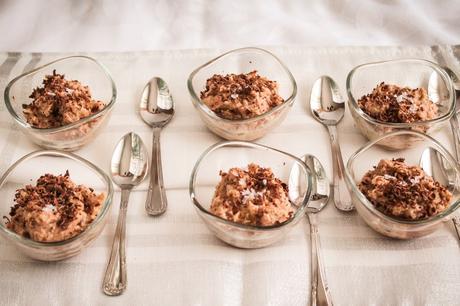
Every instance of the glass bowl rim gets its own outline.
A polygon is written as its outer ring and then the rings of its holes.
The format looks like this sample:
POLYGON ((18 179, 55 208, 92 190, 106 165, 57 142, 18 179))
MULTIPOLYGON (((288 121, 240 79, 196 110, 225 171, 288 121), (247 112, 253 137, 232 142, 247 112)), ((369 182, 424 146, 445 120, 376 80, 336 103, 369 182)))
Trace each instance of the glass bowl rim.
POLYGON ((379 217, 380 218, 390 222, 408 225, 421 225, 433 223, 436 221, 441 220, 453 213, 460 207, 460 197, 457 201, 450 203, 449 207, 442 212, 430 218, 426 219, 412 221, 408 220, 398 219, 387 215, 375 208, 375 207, 358 188, 351 173, 353 164, 358 157, 369 149, 376 146, 376 143, 390 137, 405 134, 410 134, 422 137, 429 143, 434 144, 442 155, 454 168, 458 177, 460 174, 460 165, 456 162, 454 158, 444 147, 444 146, 432 137, 420 132, 409 130, 401 130, 386 134, 374 140, 368 142, 352 154, 348 160, 345 171, 345 176, 348 182, 349 189, 358 199, 369 212, 379 217))
POLYGON ((414 126, 430 125, 436 123, 445 121, 451 118, 455 112, 456 106, 456 97, 453 82, 445 70, 437 64, 431 61, 423 59, 407 58, 405 59, 400 59, 380 61, 361 64, 353 68, 348 74, 346 80, 346 90, 348 97, 349 106, 362 118, 371 124, 398 128, 410 128, 414 126), (359 106, 351 90, 354 74, 359 70, 365 67, 383 65, 392 63, 409 63, 418 64, 430 67, 441 75, 449 92, 449 100, 450 104, 448 112, 442 116, 433 119, 408 123, 394 123, 381 121, 373 118, 364 112, 359 106))
POLYGON ((266 117, 287 106, 292 106, 295 100, 297 93, 297 84, 293 75, 287 67, 279 58, 269 51, 256 47, 245 47, 241 48, 235 49, 226 52, 210 60, 192 71, 187 80, 187 88, 194 104, 206 114, 214 120, 220 120, 224 122, 237 124, 240 123, 250 123, 266 117), (278 62, 285 72, 289 79, 293 87, 292 92, 288 98, 281 104, 260 115, 251 118, 245 119, 233 120, 219 117, 205 104, 202 101, 198 96, 193 87, 193 80, 195 76, 200 70, 234 53, 240 52, 242 51, 251 51, 254 53, 264 53, 268 55, 278 62))
POLYGON ((101 179, 107 184, 107 193, 106 195, 100 211, 95 219, 89 224, 87 228, 75 236, 68 239, 54 242, 42 242, 33 240, 22 236, 6 228, 4 224, 0 221, 0 231, 7 235, 10 238, 22 244, 32 247, 46 248, 51 247, 63 246, 77 240, 90 231, 97 225, 104 220, 104 218, 107 214, 112 203, 113 195, 114 191, 112 181, 106 173, 94 164, 75 154, 69 152, 65 152, 57 150, 39 150, 32 152, 25 155, 13 163, 0 178, 0 190, 3 186, 3 185, 15 168, 24 162, 31 159, 42 156, 62 157, 70 159, 83 165, 90 169, 94 172, 98 174, 101 179))
POLYGON ((200 156, 195 164, 190 177, 189 184, 189 195, 195 207, 208 216, 209 216, 216 221, 234 227, 247 230, 266 231, 272 231, 280 228, 293 222, 303 215, 311 198, 312 188, 312 176, 308 167, 302 160, 291 154, 268 146, 246 141, 222 141, 207 148, 200 156), (307 183, 308 187, 306 191, 305 196, 295 213, 291 218, 281 223, 269 226, 265 226, 247 225, 231 221, 212 214, 208 209, 204 208, 195 196, 195 186, 196 176, 202 163, 209 154, 221 148, 230 146, 246 148, 261 149, 266 150, 289 157, 302 167, 307 176, 307 183))
POLYGON ((101 63, 97 60, 91 57, 82 55, 73 55, 54 60, 31 70, 23 73, 11 80, 6 87, 4 93, 4 99, 6 107, 15 121, 22 126, 35 132, 42 133, 54 133, 68 130, 81 125, 105 114, 112 108, 116 100, 117 95, 117 91, 115 83, 108 69, 101 63), (110 101, 106 104, 104 108, 99 111, 79 120, 63 126, 51 128, 38 128, 31 125, 22 119, 16 112, 12 106, 10 98, 10 89, 16 82, 25 77, 59 62, 67 61, 73 59, 83 59, 94 63, 102 70, 111 84, 112 94, 110 101))

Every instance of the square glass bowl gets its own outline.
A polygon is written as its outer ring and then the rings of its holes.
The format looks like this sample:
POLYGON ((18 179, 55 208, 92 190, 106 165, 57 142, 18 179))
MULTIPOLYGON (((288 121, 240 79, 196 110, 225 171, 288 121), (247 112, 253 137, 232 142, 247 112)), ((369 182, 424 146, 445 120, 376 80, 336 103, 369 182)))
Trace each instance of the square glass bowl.
POLYGON ((258 248, 267 246, 283 238, 299 221, 303 216, 312 192, 312 177, 308 168, 303 161, 287 153, 268 147, 248 142, 236 141, 229 141, 216 144, 207 149, 198 160, 191 175, 189 188, 190 196, 198 214, 207 226, 218 238, 231 245, 242 248, 258 248), (219 172, 228 170, 233 167, 247 168, 249 163, 255 163, 262 167, 271 168, 275 176, 288 185, 289 191, 289 199, 295 212, 290 219, 282 223, 270 226, 254 226, 241 224, 218 217, 211 212, 210 208, 216 187, 221 179, 219 172), (292 179, 292 173, 296 173, 296 179, 292 179))
POLYGON ((84 56, 71 56, 56 60, 25 73, 11 80, 7 86, 4 93, 4 98, 6 106, 10 114, 21 130, 31 140, 38 145, 44 148, 68 151, 77 150, 95 138, 95 137, 107 123, 112 109, 115 102, 117 93, 114 81, 106 68, 100 63, 92 58, 84 56), (93 99, 100 100, 105 103, 105 107, 100 111, 80 120, 61 127, 51 128, 37 128, 30 125, 24 117, 22 104, 30 104, 32 100, 30 96, 34 88, 42 86, 42 82, 45 76, 53 74, 53 70, 60 74, 64 74, 66 79, 75 80, 79 81, 84 85, 88 86, 92 94, 93 99))
POLYGON ((84 159, 73 154, 54 150, 43 150, 30 153, 21 158, 12 165, 0 179, 0 197, 2 201, 0 208, 0 217, 9 216, 10 209, 14 204, 16 190, 24 187, 29 184, 35 185, 38 178, 47 173, 56 175, 63 174, 68 170, 71 178, 77 185, 82 184, 93 189, 97 194, 104 193, 105 199, 95 220, 81 233, 67 240, 56 242, 38 242, 15 233, 7 228, 4 219, 0 224, 0 235, 22 252, 32 258, 44 261, 55 261, 65 259, 76 255, 97 238, 103 230, 108 217, 113 195, 113 186, 109 177, 99 168, 84 159))
MULTIPOLYGON (((435 132, 452 117, 455 111, 456 101, 453 84, 446 71, 436 64, 426 60, 416 59, 403 59, 370 63, 357 66, 349 72, 346 82, 349 109, 357 127, 369 140, 374 140, 385 134, 396 131, 407 130, 419 131, 429 135, 435 132), (411 88, 424 88, 427 92, 430 100, 438 105, 438 116, 431 120, 408 123, 389 123, 377 120, 366 114, 358 105, 358 101, 361 97, 370 93, 381 82, 411 88)), ((388 138, 378 143, 389 148, 400 149, 408 148, 416 144, 416 140, 421 138, 413 138, 408 134, 402 134, 394 138, 388 138)))
POLYGON ((188 89, 193 103, 198 112, 201 119, 211 131, 225 139, 232 140, 253 140, 264 136, 268 131, 281 124, 294 103, 297 92, 297 86, 293 76, 286 66, 273 54, 265 50, 258 48, 249 47, 233 50, 223 54, 199 67, 192 72, 189 77, 187 83, 188 89), (222 118, 216 115, 200 98, 200 92, 205 89, 207 79, 211 78, 215 73, 219 75, 248 73, 257 70, 260 75, 278 83, 279 87, 279 95, 284 99, 283 103, 263 114, 252 118, 241 120, 231 120, 222 118))
POLYGON ((415 238, 427 235, 431 233, 441 226, 443 221, 447 221, 453 217, 456 210, 460 205, 460 169, 458 164, 448 151, 438 142, 431 137, 419 132, 407 130, 408 131, 398 131, 385 135, 378 139, 369 142, 353 154, 348 161, 346 169, 346 180, 354 204, 359 214, 369 226, 378 232, 386 236, 401 239, 408 239, 415 238), (430 147, 440 153, 444 161, 444 168, 449 169, 451 181, 448 188, 453 194, 451 202, 448 208, 441 213, 428 219, 413 221, 399 219, 386 215, 378 210, 374 206, 359 189, 358 185, 365 174, 378 164, 381 159, 404 158, 406 163, 410 165, 419 165, 423 154, 426 149, 430 147), (382 144, 395 137, 409 137, 419 144, 409 149, 396 151, 392 149, 388 150, 382 144))

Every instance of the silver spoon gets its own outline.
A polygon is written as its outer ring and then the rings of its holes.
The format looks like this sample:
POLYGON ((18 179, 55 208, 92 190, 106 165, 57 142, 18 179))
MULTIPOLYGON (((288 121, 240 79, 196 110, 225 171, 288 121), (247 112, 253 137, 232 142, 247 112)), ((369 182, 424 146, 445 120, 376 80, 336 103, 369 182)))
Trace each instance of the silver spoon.
MULTIPOLYGON (((320 244, 317 221, 317 214, 328 204, 330 192, 329 182, 324 169, 321 163, 316 157, 307 154, 301 158, 311 171, 312 178, 312 194, 306 210, 306 214, 310 225, 311 251, 311 306, 322 305, 332 305, 332 301, 326 279, 320 250, 320 244)), ((298 166, 294 166, 291 170, 289 181, 289 186, 301 186, 305 185, 300 182, 300 173, 298 166)), ((290 198, 297 198, 298 194, 290 194, 290 198)), ((298 190, 298 188, 290 188, 290 190, 298 190)))
MULTIPOLYGON (((460 162, 460 128, 458 119, 460 108, 460 80, 455 73, 449 67, 442 67, 450 77, 453 83, 457 101, 456 106, 456 111, 450 119, 450 124, 453 138, 456 160, 460 162)), ((423 153, 421 159, 421 166, 424 170, 428 169, 424 172, 431 173, 432 165, 432 161, 440 160, 439 167, 442 171, 444 177, 450 185, 453 183, 452 178, 454 177, 454 173, 449 164, 441 157, 439 152, 432 148, 427 148, 423 153), (423 161, 427 166, 422 166, 423 161)), ((440 95, 439 82, 439 76, 437 72, 433 72, 430 77, 428 86, 430 99, 439 99, 440 95)), ((460 239, 460 217, 454 216, 452 220, 456 230, 458 238, 460 239)))
POLYGON ((460 109, 460 81, 456 74, 449 68, 447 67, 443 67, 451 79, 453 83, 456 96, 457 103, 456 106, 456 111, 450 120, 451 128, 453 133, 455 146, 456 158, 459 162, 460 160, 460 133, 458 117, 458 113, 460 109))
POLYGON ((454 87, 454 88, 457 92, 457 98, 459 94, 458 91, 460 91, 460 80, 459 78, 454 71, 447 67, 442 67, 447 73, 451 79, 453 83, 454 87))
POLYGON ((165 81, 158 77, 154 77, 148 82, 143 91, 140 106, 140 114, 144 122, 151 126, 153 130, 153 136, 152 159, 150 173, 150 182, 145 207, 148 214, 153 215, 159 215, 165 212, 167 207, 167 200, 164 186, 162 169, 160 139, 160 134, 163 127, 168 124, 174 114, 174 103, 168 87, 165 81))
POLYGON ((321 76, 314 84, 311 91, 310 104, 310 108, 314 118, 327 127, 330 136, 333 165, 333 183, 334 191, 333 195, 336 208, 342 211, 351 211, 354 207, 344 179, 344 165, 337 133, 337 126, 343 117, 345 109, 345 104, 338 87, 334 80, 327 76, 321 76))
MULTIPOLYGON (((447 187, 451 192, 455 189, 456 181, 455 173, 451 171, 451 167, 445 165, 448 164, 441 153, 432 147, 427 147, 422 153, 420 160, 420 166, 424 171, 428 175, 432 177, 441 184, 447 187)), ((457 235, 460 241, 460 217, 454 216, 452 219, 457 235)))
POLYGON ((111 173, 112 179, 121 189, 121 198, 120 209, 109 261, 107 266, 103 283, 103 290, 106 295, 118 295, 122 294, 126 287, 127 283, 126 260, 125 249, 126 223, 126 215, 128 202, 131 190, 143 181, 148 171, 148 153, 146 148, 140 137, 134 133, 128 133, 118 142, 112 156, 111 165, 111 173))
MULTIPOLYGON (((460 81, 457 76, 450 68, 446 67, 442 67, 450 77, 453 83, 457 100, 456 109, 450 120, 449 120, 453 136, 454 146, 457 160, 460 160, 460 133, 458 117, 458 113, 460 109, 460 81)), ((440 77, 438 72, 433 72, 430 76, 428 86, 428 94, 431 101, 438 103, 440 99, 446 95, 446 91, 442 89, 445 87, 440 85, 440 77)))

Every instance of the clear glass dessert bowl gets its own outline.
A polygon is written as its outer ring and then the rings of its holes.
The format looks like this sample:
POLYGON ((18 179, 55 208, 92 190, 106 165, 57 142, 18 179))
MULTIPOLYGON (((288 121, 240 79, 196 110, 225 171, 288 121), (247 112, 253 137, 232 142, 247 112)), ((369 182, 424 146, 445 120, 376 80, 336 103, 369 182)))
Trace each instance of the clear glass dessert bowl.
POLYGON ((265 146, 253 143, 240 141, 226 141, 211 146, 199 158, 192 172, 189 187, 190 196, 198 214, 207 226, 218 238, 231 245, 242 248, 258 248, 267 246, 283 238, 299 221, 304 215, 305 209, 309 201, 312 190, 312 177, 308 168, 303 161, 287 153, 265 146), (251 162, 266 168, 271 168, 275 176, 288 185, 289 191, 289 200, 294 211, 291 218, 281 223, 269 226, 260 226, 246 225, 227 220, 213 214, 210 209, 216 187, 220 181, 219 171, 227 171, 232 167, 246 168, 251 162), (298 179, 292 179, 291 171, 295 168, 298 179))
MULTIPOLYGON (((436 64, 426 60, 418 59, 402 59, 370 63, 357 66, 349 72, 346 82, 346 87, 348 98, 348 107, 356 125, 363 135, 370 140, 374 140, 388 133, 403 130, 412 130, 422 132, 429 135, 435 132, 452 117, 455 111, 456 101, 453 84, 446 71, 436 64), (382 82, 403 87, 418 88, 423 88, 427 91, 429 99, 438 106, 438 116, 434 119, 409 123, 390 123, 377 120, 365 113, 358 105, 358 101, 361 97, 371 93, 374 88, 382 82)), ((416 140, 409 135, 400 135, 396 138, 387 138, 385 142, 380 142, 380 144, 389 148, 399 149, 408 148, 414 145, 416 140)))
POLYGON ((187 83, 188 88, 193 104, 197 110, 201 119, 210 130, 223 138, 230 140, 253 140, 264 136, 267 132, 281 124, 294 103, 297 92, 297 86, 293 75, 281 60, 271 53, 259 48, 250 47, 233 50, 225 53, 199 67, 192 72, 189 77, 187 83), (263 114, 252 118, 240 120, 231 120, 222 118, 216 115, 200 98, 200 92, 205 89, 207 79, 211 78, 215 74, 222 75, 248 73, 257 69, 258 74, 278 83, 279 87, 279 95, 283 98, 284 102, 263 114))
MULTIPOLYGON (((346 180, 354 204, 358 213, 368 225, 376 231, 386 236, 401 239, 408 239, 415 238, 427 235, 433 232, 443 224, 443 222, 453 218, 455 210, 460 207, 460 169, 458 164, 452 156, 438 141, 427 135, 419 132, 406 130, 408 131, 397 131, 383 136, 375 140, 369 142, 357 151, 349 158, 346 169, 346 180), (378 164, 381 159, 404 158, 406 164, 420 166, 422 155, 427 148, 432 148, 439 153, 443 157, 444 163, 443 169, 450 169, 451 172, 449 176, 453 178, 448 189, 452 192, 452 198, 448 207, 440 213, 430 218, 413 221, 400 219, 389 216, 378 210, 366 197, 359 189, 358 185, 365 174, 378 164), (409 137, 415 140, 417 145, 409 149, 401 150, 388 149, 381 145, 394 137, 409 137)), ((442 169, 435 169, 438 171, 442 169)))
POLYGON ((111 112, 115 102, 117 93, 114 81, 106 68, 95 59, 85 56, 68 56, 70 57, 61 58, 22 74, 10 81, 5 90, 4 95, 5 104, 12 117, 22 131, 31 140, 38 145, 44 148, 71 151, 78 149, 94 139, 107 123, 111 112), (52 75, 54 69, 59 74, 64 74, 66 79, 79 81, 84 85, 88 86, 94 99, 105 102, 105 107, 101 110, 73 123, 54 128, 38 128, 33 126, 28 123, 23 113, 23 104, 30 104, 32 100, 30 96, 34 88, 41 86, 43 80, 46 75, 52 75))
POLYGON ((16 161, 5 173, 0 179, 0 198, 3 199, 0 208, 0 217, 9 217, 10 208, 14 205, 16 190, 24 187, 29 184, 34 185, 39 177, 47 173, 56 175, 63 174, 68 170, 70 174, 70 179, 77 184, 81 184, 93 189, 97 194, 104 193, 105 197, 97 216, 84 231, 69 239, 56 242, 38 242, 18 234, 6 227, 6 218, 0 224, 0 235, 15 246, 18 250, 32 258, 44 261, 53 261, 62 260, 76 255, 96 239, 102 231, 108 218, 113 196, 113 186, 111 180, 103 171, 93 164, 74 154, 55 150, 40 150, 28 154, 16 161))

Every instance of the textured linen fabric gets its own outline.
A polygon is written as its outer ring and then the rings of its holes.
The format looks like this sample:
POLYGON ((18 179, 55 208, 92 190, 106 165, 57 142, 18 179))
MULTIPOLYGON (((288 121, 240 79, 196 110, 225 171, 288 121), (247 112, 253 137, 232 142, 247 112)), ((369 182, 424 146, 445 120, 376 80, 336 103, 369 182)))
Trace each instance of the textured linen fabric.
POLYGON ((160 49, 206 48, 238 47, 250 45, 284 45, 303 44, 311 46, 364 45, 412 45, 459 44, 460 17, 460 6, 458 0, 421 1, 375 0, 364 1, 356 0, 314 0, 310 1, 294 0, 287 1, 275 0, 234 0, 230 1, 220 0, 169 1, 127 0, 112 1, 108 0, 76 1, 0 0, 0 27, 3 31, 0 40, 0 51, 60 51, 64 52, 85 51, 130 51, 160 49))
MULTIPOLYGON (((196 67, 221 53, 225 49, 198 49, 200 50, 111 53, 85 53, 101 61, 111 72, 117 85, 118 97, 109 124, 96 139, 77 153, 107 171, 112 151, 119 138, 130 130, 138 133, 150 149, 152 132, 142 121, 135 110, 145 83, 154 75, 161 75, 169 85, 177 106, 176 116, 162 133, 162 152, 164 176, 169 204, 166 214, 157 218, 148 217, 144 210, 147 182, 143 183, 132 195, 129 205, 127 225, 128 290, 120 297, 106 297, 100 289, 115 227, 120 195, 116 192, 110 219, 102 234, 93 245, 77 256, 61 262, 45 263, 34 261, 22 255, 8 241, 0 240, 0 305, 252 305, 305 305, 309 299, 310 281, 310 249, 308 224, 305 218, 279 243, 263 249, 245 250, 230 247, 213 236, 195 213, 188 194, 188 179, 195 161, 206 148, 219 140, 201 122, 190 101, 186 86, 187 75, 196 67)), ((446 222, 439 231, 429 236, 409 241, 399 241, 383 237, 370 229, 356 213, 345 214, 338 212, 331 203, 318 217, 323 257, 334 305, 455 305, 460 299, 460 247, 451 222, 446 222)), ((307 102, 313 82, 320 75, 327 74, 336 79, 344 95, 345 78, 350 68, 366 62, 399 58, 423 58, 437 61, 460 72, 460 46, 438 46, 434 47, 350 47, 332 48, 274 47, 269 49, 281 58, 291 70, 298 84, 298 97, 284 123, 257 142, 281 149, 298 156, 308 152, 319 157, 331 178, 332 166, 327 131, 307 112, 307 102)), ((0 106, 0 173, 21 156, 38 148, 16 129, 2 102, 0 106)), ((66 55, 62 53, 0 53, 0 88, 2 92, 10 79, 26 70, 66 55)), ((359 134, 348 111, 338 129, 344 161, 367 140, 359 134)), ((450 132, 447 125, 435 136, 451 150, 450 132)), ((4 200, 1 205, 12 204, 4 200)))

